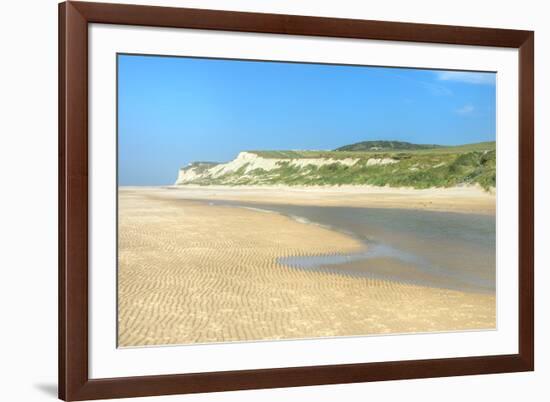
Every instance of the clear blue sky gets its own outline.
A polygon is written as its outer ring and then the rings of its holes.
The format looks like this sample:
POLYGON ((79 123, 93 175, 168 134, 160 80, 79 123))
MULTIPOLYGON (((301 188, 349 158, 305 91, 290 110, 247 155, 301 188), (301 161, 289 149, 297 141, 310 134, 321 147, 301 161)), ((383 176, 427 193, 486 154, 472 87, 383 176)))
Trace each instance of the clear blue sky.
POLYGON ((156 185, 171 184, 175 181, 178 169, 193 161, 228 161, 244 150, 329 149, 364 140, 399 140, 417 143, 458 144, 495 140, 496 126, 496 74, 410 69, 272 62, 264 62, 148 56, 118 55, 119 185, 156 185))

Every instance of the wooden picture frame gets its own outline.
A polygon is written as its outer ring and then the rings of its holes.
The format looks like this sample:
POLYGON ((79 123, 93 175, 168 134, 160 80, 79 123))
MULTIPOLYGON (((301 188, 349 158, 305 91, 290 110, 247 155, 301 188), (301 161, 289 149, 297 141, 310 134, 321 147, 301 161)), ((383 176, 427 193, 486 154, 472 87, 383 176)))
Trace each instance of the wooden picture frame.
POLYGON ((534 249, 534 32, 526 31, 313 17, 144 6, 80 2, 70 2, 59 4, 59 397, 64 400, 81 400, 284 387, 480 374, 528 371, 534 370, 534 249), (199 29, 380 40, 519 48, 519 290, 519 354, 507 355, 301 367, 100 379, 90 379, 88 372, 88 212, 88 26, 92 23, 199 29))

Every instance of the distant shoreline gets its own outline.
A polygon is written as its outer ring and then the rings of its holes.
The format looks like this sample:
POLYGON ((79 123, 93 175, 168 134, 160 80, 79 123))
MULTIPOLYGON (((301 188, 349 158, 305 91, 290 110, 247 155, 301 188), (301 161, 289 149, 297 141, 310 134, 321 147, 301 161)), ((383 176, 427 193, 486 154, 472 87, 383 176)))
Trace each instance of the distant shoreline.
POLYGON ((414 189, 413 188, 381 187, 365 185, 319 186, 257 185, 232 186, 228 185, 179 185, 175 186, 121 186, 120 190, 144 189, 152 196, 170 199, 203 200, 207 199, 300 205, 387 208, 416 209, 439 211, 467 213, 490 214, 494 215, 496 211, 496 196, 494 190, 489 192, 478 186, 466 186, 442 188, 414 189))

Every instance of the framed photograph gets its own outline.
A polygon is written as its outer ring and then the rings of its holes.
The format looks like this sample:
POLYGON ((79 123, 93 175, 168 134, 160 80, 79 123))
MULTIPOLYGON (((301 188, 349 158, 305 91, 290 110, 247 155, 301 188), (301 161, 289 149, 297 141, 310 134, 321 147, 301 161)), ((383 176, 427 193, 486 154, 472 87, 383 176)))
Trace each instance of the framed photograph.
POLYGON ((534 32, 526 31, 98 3, 68 2, 59 5, 59 397, 65 401, 526 371, 534 370, 533 258, 534 32))

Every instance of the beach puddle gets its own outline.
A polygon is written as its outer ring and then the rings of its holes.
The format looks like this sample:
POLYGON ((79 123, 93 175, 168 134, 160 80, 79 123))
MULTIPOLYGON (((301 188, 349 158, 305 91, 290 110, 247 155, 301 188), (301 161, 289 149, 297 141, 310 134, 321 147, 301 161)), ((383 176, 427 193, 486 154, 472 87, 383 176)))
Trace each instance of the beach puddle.
POLYGON ((278 259, 279 263, 286 265, 304 268, 317 268, 329 265, 338 265, 377 258, 392 258, 413 264, 423 264, 427 263, 417 256, 396 249, 386 245, 374 244, 370 244, 363 250, 359 252, 346 254, 307 256, 297 256, 283 257, 278 259))
POLYGON ((481 293, 494 293, 496 286, 496 229, 494 216, 471 214, 382 208, 333 207, 304 206, 223 201, 216 200, 213 205, 244 208, 258 212, 281 214, 302 224, 315 225, 349 235, 363 243, 366 247, 358 252, 326 255, 290 256, 278 258, 278 263, 292 268, 351 276, 387 280, 418 285, 481 293))
POLYGON ((482 293, 492 293, 493 289, 490 282, 469 283, 458 276, 438 267, 431 266, 428 262, 417 256, 383 245, 370 245, 368 249, 356 253, 323 255, 281 257, 276 260, 279 264, 297 269, 341 275, 391 281, 408 284, 482 293))

